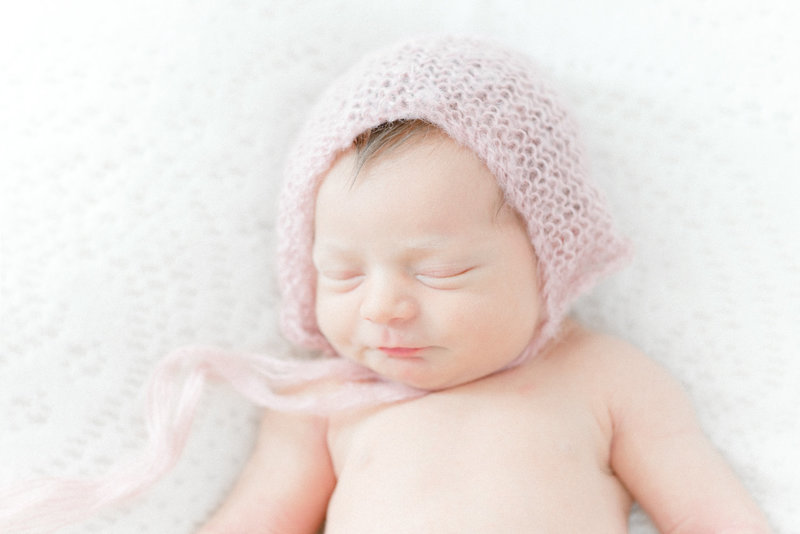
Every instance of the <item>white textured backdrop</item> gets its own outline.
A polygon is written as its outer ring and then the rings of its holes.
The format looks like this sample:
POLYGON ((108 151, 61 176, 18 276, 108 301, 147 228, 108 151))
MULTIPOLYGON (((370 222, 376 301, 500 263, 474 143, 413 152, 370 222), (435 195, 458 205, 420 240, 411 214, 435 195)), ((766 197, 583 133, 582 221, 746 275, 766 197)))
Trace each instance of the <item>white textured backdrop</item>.
MULTIPOLYGON (((368 49, 410 34, 437 30, 488 33, 530 53, 551 74, 582 122, 595 174, 638 252, 634 263, 579 303, 577 314, 586 321, 629 339, 672 370, 691 392, 705 428, 767 512, 778 533, 792 534, 800 529, 800 215, 800 32, 800 8, 790 0, 563 1, 406 0, 393 3, 312 0, 0 1, 0 484, 43 474, 91 475, 138 451, 143 444, 142 391, 149 372, 164 353, 185 343, 212 343, 238 349, 280 349, 273 275, 273 214, 283 155, 309 104, 329 80, 368 49)), ((190 533, 226 494, 249 451, 258 413, 223 386, 213 386, 206 395, 189 446, 178 468, 145 496, 64 532, 74 533, 190 533)), ((637 534, 654 532, 637 514, 630 529, 637 534)))

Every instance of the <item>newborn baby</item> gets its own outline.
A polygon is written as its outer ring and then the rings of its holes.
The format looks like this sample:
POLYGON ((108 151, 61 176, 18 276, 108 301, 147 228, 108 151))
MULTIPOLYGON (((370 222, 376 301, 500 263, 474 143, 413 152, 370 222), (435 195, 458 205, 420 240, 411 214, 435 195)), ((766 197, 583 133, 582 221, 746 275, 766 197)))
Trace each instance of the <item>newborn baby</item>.
MULTIPOLYGON (((265 533, 314 533, 324 525, 325 533, 625 533, 632 503, 637 500, 662 533, 768 533, 765 518, 699 428, 686 394, 665 371, 627 343, 584 328, 566 316, 571 301, 627 257, 626 245, 615 234, 598 192, 588 184, 571 121, 527 60, 484 41, 446 37, 412 41, 368 57, 335 84, 312 111, 309 123, 290 159, 280 218, 284 332, 292 342, 367 369, 388 388, 406 386, 400 400, 369 403, 314 415, 268 410, 252 457, 230 497, 202 529, 202 534, 265 533)), ((312 394, 347 393, 348 380, 334 381, 305 389, 312 394)))

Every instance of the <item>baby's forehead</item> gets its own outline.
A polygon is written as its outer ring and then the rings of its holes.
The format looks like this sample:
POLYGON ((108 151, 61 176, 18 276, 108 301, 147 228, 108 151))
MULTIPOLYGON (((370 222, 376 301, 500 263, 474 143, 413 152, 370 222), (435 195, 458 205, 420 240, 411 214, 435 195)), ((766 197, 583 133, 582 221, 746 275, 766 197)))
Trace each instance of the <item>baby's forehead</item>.
POLYGON ((340 155, 322 181, 317 193, 315 224, 318 232, 328 232, 326 226, 351 220, 363 223, 378 224, 395 219, 400 222, 407 213, 412 213, 421 227, 474 229, 481 224, 497 225, 509 220, 504 209, 503 195, 493 175, 479 157, 443 134, 435 136, 410 139, 401 146, 379 153, 360 168, 356 168, 356 155, 352 149, 340 155))
POLYGON ((339 153, 328 171, 322 175, 318 192, 333 189, 342 192, 355 189, 365 183, 380 180, 397 180, 400 194, 405 186, 412 187, 429 186, 434 189, 431 193, 442 193, 441 188, 445 188, 456 197, 463 193, 474 195, 490 195, 498 210, 504 202, 504 195, 495 177, 478 155, 468 148, 461 145, 436 127, 410 135, 401 142, 386 146, 371 154, 367 160, 360 159, 359 147, 351 147, 339 153))

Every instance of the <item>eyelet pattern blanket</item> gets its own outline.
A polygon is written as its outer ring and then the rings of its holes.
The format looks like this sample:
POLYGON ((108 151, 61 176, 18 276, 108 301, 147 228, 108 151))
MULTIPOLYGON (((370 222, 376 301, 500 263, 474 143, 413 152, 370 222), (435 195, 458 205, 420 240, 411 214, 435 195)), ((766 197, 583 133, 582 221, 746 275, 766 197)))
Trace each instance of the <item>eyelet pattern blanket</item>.
MULTIPOLYGON (((535 58, 574 111, 582 129, 593 179, 605 193, 617 224, 637 251, 632 264, 576 303, 575 314, 585 322, 632 341, 672 371, 690 391, 705 429, 765 510, 777 532, 790 534, 800 525, 800 429, 800 359, 800 321, 799 119, 800 9, 792 1, 631 3, 511 2, 411 0, 402 3, 251 1, 226 2, 77 0, 73 2, 16 2, 0 6, 0 486, 41 475, 91 476, 138 452, 144 441, 144 383, 160 358, 175 347, 200 343, 254 351, 287 351, 278 331, 273 224, 285 153, 309 106, 328 83, 368 49, 427 31, 476 32, 501 40, 535 58)), ((189 533, 207 517, 228 491, 249 453, 259 413, 221 383, 208 390, 180 465, 145 495, 63 532, 189 533)), ((654 533, 643 514, 635 512, 630 524, 633 534, 654 533)))

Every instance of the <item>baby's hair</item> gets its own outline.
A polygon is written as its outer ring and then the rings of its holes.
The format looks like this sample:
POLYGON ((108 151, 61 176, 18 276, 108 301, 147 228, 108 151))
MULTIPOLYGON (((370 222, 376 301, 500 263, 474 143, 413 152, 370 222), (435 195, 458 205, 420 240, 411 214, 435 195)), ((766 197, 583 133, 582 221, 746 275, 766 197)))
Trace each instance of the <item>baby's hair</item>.
POLYGON ((413 137, 440 130, 436 126, 424 120, 418 119, 400 119, 392 121, 385 122, 358 135, 354 140, 352 145, 355 150, 356 157, 354 177, 358 175, 365 165, 377 157, 379 153, 395 149, 413 137))

